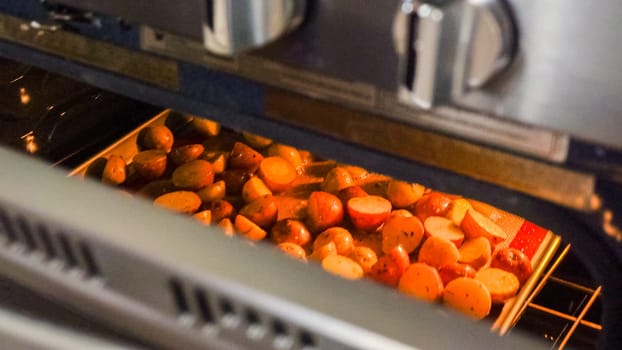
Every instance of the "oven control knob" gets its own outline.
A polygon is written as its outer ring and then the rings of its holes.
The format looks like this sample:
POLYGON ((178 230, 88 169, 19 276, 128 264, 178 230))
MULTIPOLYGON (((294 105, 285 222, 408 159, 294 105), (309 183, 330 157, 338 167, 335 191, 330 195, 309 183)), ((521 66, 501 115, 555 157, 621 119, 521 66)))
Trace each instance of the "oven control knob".
POLYGON ((400 101, 428 109, 440 104, 447 103, 472 88, 479 88, 508 66, 515 54, 517 38, 515 26, 507 4, 500 0, 431 0, 427 1, 403 0, 400 5, 394 24, 394 41, 399 60, 399 77, 398 96, 400 101))
POLYGON ((304 18, 306 4, 306 0, 207 0, 207 15, 203 25, 203 36, 204 46, 211 52, 219 55, 232 56, 245 50, 261 46, 292 30, 301 24, 304 18))

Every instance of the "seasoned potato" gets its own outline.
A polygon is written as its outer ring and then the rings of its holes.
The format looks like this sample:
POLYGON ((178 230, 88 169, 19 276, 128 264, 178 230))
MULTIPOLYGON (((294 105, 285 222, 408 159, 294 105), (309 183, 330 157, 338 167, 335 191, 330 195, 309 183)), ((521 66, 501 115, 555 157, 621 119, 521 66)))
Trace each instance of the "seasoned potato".
POLYGON ((425 189, 425 187, 419 184, 415 184, 403 181, 395 180, 391 180, 388 185, 387 190, 387 196, 390 201, 395 208, 405 208, 413 204, 423 196, 425 189))
POLYGON ((432 302, 440 300, 443 294, 443 283, 438 272, 435 268, 423 263, 414 263, 408 267, 401 277, 398 286, 399 290, 404 293, 418 298, 425 301, 432 302))
POLYGON ((212 219, 211 210, 204 210, 193 214, 193 217, 200 222, 209 225, 212 223, 212 219))
POLYGON ((515 275, 518 279, 521 285, 525 283, 532 273, 532 269, 530 260, 524 253, 517 249, 513 248, 504 248, 499 250, 498 250, 492 258, 490 266, 507 271, 515 275))
POLYGON ((330 255, 337 255, 337 249, 336 244, 332 241, 331 241, 326 244, 318 248, 313 250, 312 254, 308 257, 314 260, 321 261, 325 258, 330 255))
POLYGON ((236 142, 233 147, 229 155, 228 159, 228 163, 229 167, 233 168, 242 169, 246 170, 252 173, 255 172, 264 158, 261 154, 249 146, 241 142, 236 142))
POLYGON ((356 246, 348 256, 350 258, 356 262, 362 267, 364 272, 367 273, 371 270, 372 266, 376 263, 378 259, 376 253, 370 248, 363 246, 356 246))
POLYGON ((386 199, 382 197, 369 195, 369 196, 352 198, 347 203, 347 211, 352 223, 356 228, 369 231, 374 230, 380 226, 390 215, 392 207, 390 202, 386 199))
POLYGON ((467 264, 459 263, 454 263, 450 264, 444 265, 438 269, 439 273, 444 285, 446 285, 453 280, 459 277, 465 277, 474 278, 477 270, 471 266, 467 264))
POLYGON ((107 184, 118 185, 122 184, 126 179, 126 164, 122 157, 114 155, 111 155, 108 159, 102 173, 102 182, 107 184))
POLYGON ((376 281, 392 287, 397 287, 403 272, 402 268, 397 264, 395 260, 390 257, 385 255, 386 256, 379 257, 377 261, 372 267, 368 274, 370 278, 376 281))
POLYGON ((307 209, 308 215, 307 221, 308 223, 308 227, 314 232, 321 231, 332 226, 338 225, 343 220, 343 207, 339 198, 329 193, 320 191, 315 191, 309 196, 307 209))
POLYGON ((191 214, 197 211, 201 205, 201 201, 199 197, 194 192, 186 191, 174 191, 176 192, 171 192, 158 197, 155 199, 154 204, 160 206, 170 209, 176 212, 191 214))
POLYGON ((476 319, 482 319, 487 316, 490 312, 492 305, 490 293, 486 287, 482 282, 475 279, 464 277, 460 277, 453 280, 445 286, 443 297, 443 303, 458 311, 476 319))
POLYGON ((262 228, 268 228, 276 222, 278 211, 276 200, 271 194, 257 198, 240 209, 239 213, 252 221, 262 228))
POLYGON ((347 187, 341 190, 337 193, 338 198, 340 199, 344 208, 347 208, 347 203, 350 199, 358 197, 364 197, 368 195, 360 186, 355 185, 353 186, 347 187))
POLYGON ((248 218, 242 215, 238 214, 235 218, 234 225, 235 228, 238 233, 247 238, 254 241, 259 241, 266 237, 267 234, 266 231, 261 228, 248 218))
POLYGON ((269 189, 275 192, 284 191, 290 188, 297 175, 295 168, 287 161, 280 157, 267 157, 262 160, 259 166, 259 175, 269 189))
POLYGON ((195 116, 192 121, 192 125, 195 130, 200 134, 206 137, 211 137, 219 135, 221 129, 221 125, 217 122, 207 119, 201 117, 195 116))
POLYGON ((145 150, 161 150, 167 153, 170 152, 174 142, 174 138, 173 134, 169 128, 165 126, 151 126, 144 129, 139 133, 137 141, 139 148, 145 150))
POLYGON ((417 217, 423 222, 430 216, 445 216, 449 210, 449 208, 452 202, 452 199, 445 195, 438 192, 430 192, 419 199, 415 204, 414 212, 417 217))
POLYGON ((501 269, 489 267, 484 267, 475 274, 475 279, 481 281, 487 288, 489 292, 493 303, 501 303, 516 294, 520 285, 518 278, 512 273, 501 269))
POLYGON ((234 226, 230 218, 224 218, 217 223, 217 226, 220 227, 227 236, 233 236, 235 232, 234 226))
POLYGON ((194 190, 198 190, 213 183, 214 177, 214 173, 211 164, 204 160, 194 160, 177 167, 172 175, 172 180, 175 186, 185 189, 194 190))
POLYGON ((215 201, 220 200, 224 198, 226 193, 226 183, 222 180, 218 181, 204 187, 196 192, 204 203, 209 203, 215 201))
POLYGON ((242 197, 245 202, 250 202, 257 198, 262 197, 268 195, 272 195, 272 192, 260 178, 256 177, 252 177, 242 186, 242 197))
POLYGON ((435 236, 431 236, 423 243, 420 249, 418 259, 420 261, 428 264, 437 268, 439 268, 445 265, 457 262, 459 257, 459 253, 457 247, 450 241, 444 238, 435 236))
POLYGON ((235 217, 236 213, 235 207, 229 202, 225 200, 219 200, 212 202, 210 209, 212 213, 212 222, 220 222, 224 219, 227 218, 231 219, 235 217))
POLYGON ((325 177, 321 185, 322 190, 331 193, 336 194, 342 190, 349 187, 354 186, 354 181, 352 177, 348 171, 341 167, 335 167, 328 172, 325 177))
POLYGON ((169 158, 173 164, 178 165, 186 163, 199 158, 203 154, 204 150, 204 146, 200 144, 187 144, 189 145, 180 146, 172 149, 169 155, 169 158))
POLYGON ((267 147, 273 143, 271 139, 254 134, 249 132, 244 131, 243 130, 242 135, 249 146, 250 146, 256 149, 262 149, 267 147))
POLYGON ((295 169, 298 174, 302 173, 304 169, 304 165, 303 161, 299 152, 296 148, 280 144, 273 144, 267 149, 266 154, 270 157, 278 156, 282 158, 288 162, 295 169))
POLYGON ((227 195, 241 195, 244 184, 250 179, 251 175, 247 170, 241 169, 228 169, 221 174, 220 178, 226 182, 227 195))
POLYGON ((347 257, 339 255, 330 255, 322 260, 322 267, 327 271, 338 276, 348 279, 359 279, 363 277, 364 273, 362 267, 357 263, 351 259, 347 257))
POLYGON ((167 160, 166 152, 162 150, 146 150, 148 151, 143 151, 136 154, 133 159, 133 166, 137 174, 141 179, 149 181, 150 180, 154 180, 161 177, 166 172, 167 160))
POLYGON ((346 256, 351 253, 354 247, 353 237, 349 231, 341 227, 332 227, 327 229, 317 236, 314 241, 313 246, 314 250, 318 249, 330 242, 334 242, 336 246, 338 254, 346 256))
POLYGON ((278 244, 287 242, 296 244, 300 246, 304 246, 309 243, 311 239, 311 235, 309 231, 301 221, 293 219, 284 219, 277 222, 271 229, 271 237, 274 242, 278 244))
POLYGON ((289 242, 284 242, 277 245, 280 250, 284 252, 288 255, 299 260, 303 261, 307 261, 306 253, 304 249, 299 245, 289 242))
POLYGON ((386 221, 382 229, 383 251, 387 253, 396 246, 400 245, 409 253, 413 252, 420 244, 424 235, 424 229, 420 220, 413 216, 409 217, 397 216, 391 216, 386 221))

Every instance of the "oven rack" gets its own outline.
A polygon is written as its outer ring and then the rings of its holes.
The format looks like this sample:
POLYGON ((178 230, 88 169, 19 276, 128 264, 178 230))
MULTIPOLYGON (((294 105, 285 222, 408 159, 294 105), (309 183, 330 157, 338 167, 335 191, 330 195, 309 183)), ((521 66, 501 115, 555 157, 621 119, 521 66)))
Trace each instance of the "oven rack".
MULTIPOLYGON (((555 273, 557 269, 565 260, 571 248, 571 244, 566 244, 563 249, 551 263, 534 290, 532 291, 512 322, 511 327, 515 326, 524 314, 525 310, 529 308, 554 317, 567 322, 559 334, 555 336, 548 336, 553 343, 551 349, 555 348, 559 350, 566 348, 575 333, 579 327, 587 327, 598 332, 602 331, 602 325, 598 323, 586 320, 585 317, 588 312, 600 297, 602 290, 602 286, 598 285, 595 289, 583 284, 571 281, 565 278, 556 276, 555 273), (567 290, 574 290, 582 293, 584 297, 581 305, 578 306, 572 314, 535 302, 534 300, 546 286, 550 285, 551 282, 562 286, 567 290)), ((510 331, 510 327, 505 327, 500 330, 500 334, 505 334, 510 331)))

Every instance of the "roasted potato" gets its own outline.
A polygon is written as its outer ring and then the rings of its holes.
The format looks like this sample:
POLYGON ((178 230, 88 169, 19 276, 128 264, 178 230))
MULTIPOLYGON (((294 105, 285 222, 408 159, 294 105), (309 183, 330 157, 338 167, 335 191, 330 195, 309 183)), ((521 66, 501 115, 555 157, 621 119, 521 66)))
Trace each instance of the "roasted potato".
POLYGON ((170 153, 169 156, 170 161, 175 165, 180 165, 191 161, 199 158, 203 154, 204 150, 204 146, 201 144, 189 144, 173 148, 170 153))
POLYGON ((297 175, 295 168, 287 161, 280 157, 275 156, 264 158, 259 165, 259 176, 267 186, 271 190, 275 192, 284 191, 290 188, 297 175))
POLYGON ((252 147, 256 149, 262 149, 267 147, 273 143, 271 139, 254 134, 249 132, 244 131, 243 130, 242 135, 247 144, 252 147))
POLYGON ((236 213, 235 207, 229 202, 225 200, 218 200, 211 203, 210 209, 212 213, 212 222, 220 223, 225 218, 233 219, 235 217, 236 213))
POLYGON ((198 190, 213 183, 214 177, 214 173, 211 165, 208 161, 202 160, 194 160, 177 167, 172 175, 173 184, 177 187, 190 190, 198 190))
POLYGON ((233 147, 229 155, 228 160, 228 166, 232 168, 241 169, 245 170, 251 173, 255 172, 264 158, 261 154, 249 146, 241 142, 236 142, 233 147))
POLYGON ((286 243, 284 242, 293 243, 303 247, 311 241, 311 235, 308 229, 301 221, 294 219, 284 219, 277 222, 271 229, 271 239, 277 244, 286 243))
POLYGON ((197 211, 201 205, 201 201, 199 197, 194 192, 186 191, 175 191, 163 195, 156 198, 154 202, 155 205, 161 206, 180 213, 191 214, 197 211))
POLYGON ((390 201, 395 208, 405 208, 410 206, 422 197, 425 191, 425 187, 419 184, 396 180, 391 180, 388 185, 387 190, 387 196, 390 201))
POLYGON ((249 219, 262 228, 268 228, 276 222, 278 211, 276 200, 271 194, 257 198, 240 209, 239 213, 249 219))
POLYGON ((295 170, 299 174, 303 173, 304 169, 304 164, 301 156, 298 150, 294 147, 288 146, 281 144, 272 144, 266 151, 267 156, 272 157, 277 156, 282 158, 288 162, 295 170))
POLYGON ((250 179, 251 175, 247 170, 241 169, 229 169, 220 174, 220 179, 224 180, 226 184, 227 195, 241 195, 244 184, 250 179))
POLYGON ((318 235, 315 239, 313 243, 313 250, 319 249, 324 246, 330 242, 334 242, 336 246, 338 254, 346 256, 351 253, 354 247, 354 241, 352 236, 350 232, 344 228, 340 227, 332 227, 327 229, 318 235))
POLYGON ((102 173, 102 182, 108 184, 115 185, 119 185, 125 182, 126 178, 126 164, 122 157, 115 155, 111 155, 108 159, 102 173))
POLYGON ((343 218, 343 207, 339 198, 329 193, 320 191, 316 191, 311 193, 308 200, 307 215, 307 226, 314 232, 319 232, 333 226, 340 224, 343 218))
POLYGON ((218 181, 206 186, 196 192, 204 203, 210 203, 214 201, 220 200, 224 198, 226 194, 226 183, 222 180, 218 181))
POLYGON ((530 276, 532 272, 531 262, 527 256, 519 250, 514 248, 504 248, 497 251, 492 258, 490 265, 492 267, 498 268, 509 272, 515 275, 522 286, 530 276))
POLYGON ((262 197, 268 195, 272 195, 272 192, 266 185, 259 177, 252 177, 242 186, 242 197, 245 202, 250 202, 257 198, 262 197))
POLYGON ((445 216, 449 210, 452 202, 452 199, 445 195, 437 192, 431 192, 424 195, 415 203, 414 208, 414 214, 423 222, 430 216, 445 216))
POLYGON ((133 166, 139 178, 148 181, 158 179, 166 172, 167 164, 167 156, 165 151, 161 150, 146 150, 148 151, 143 151, 136 154, 133 159, 133 166))
POLYGON ((140 149, 145 150, 161 150, 167 153, 171 151, 174 142, 174 138, 173 134, 169 128, 165 126, 150 126, 140 131, 138 135, 137 142, 140 149))
POLYGON ((331 193, 336 194, 341 191, 349 187, 354 186, 354 181, 352 177, 348 171, 341 167, 335 167, 328 172, 325 177, 321 185, 322 190, 331 193))
POLYGON ((192 125, 195 130, 200 134, 206 137, 211 137, 219 135, 221 129, 221 125, 217 122, 207 119, 201 117, 195 116, 192 120, 192 125))

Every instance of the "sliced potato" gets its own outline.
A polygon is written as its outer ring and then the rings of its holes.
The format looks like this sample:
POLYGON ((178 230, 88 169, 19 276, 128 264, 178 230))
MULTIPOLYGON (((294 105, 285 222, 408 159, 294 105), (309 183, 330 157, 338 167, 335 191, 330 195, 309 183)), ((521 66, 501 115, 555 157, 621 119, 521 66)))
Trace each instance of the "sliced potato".
POLYGON ((298 220, 289 218, 278 221, 271 229, 271 237, 274 242, 278 244, 288 242, 303 246, 310 242, 311 238, 311 234, 304 224, 298 220))
POLYGON ((244 138, 248 145, 256 149, 262 149, 267 147, 273 143, 271 139, 254 134, 249 132, 243 131, 242 134, 244 138))
POLYGON ((193 217, 200 222, 209 225, 212 223, 212 219, 211 210, 204 210, 193 214, 193 217))
POLYGON ((349 200, 347 204, 347 210, 352 224, 358 229, 371 231, 379 227, 390 215, 392 207, 390 202, 381 196, 373 196, 356 197, 349 200))
POLYGON ((438 272, 435 268, 424 263, 412 263, 406 270, 401 277, 397 288, 403 293, 414 296, 422 300, 432 302, 440 300, 443 294, 443 284, 438 272))
POLYGON ((468 209, 461 223, 461 227, 467 238, 485 237, 491 241, 491 244, 495 245, 507 239, 507 233, 489 218, 478 212, 473 209, 468 209))
POLYGON ((280 157, 275 156, 264 158, 259 165, 259 175, 270 190, 277 192, 286 190, 290 188, 297 175, 295 168, 287 161, 280 157))
POLYGON ((388 185, 387 190, 387 196, 390 201, 395 208, 405 208, 413 204, 423 196, 425 189, 424 185, 410 183, 408 182, 397 180, 391 180, 388 185))
POLYGON ((174 165, 180 165, 199 158, 203 154, 204 150, 204 146, 201 144, 190 144, 181 146, 172 149, 169 155, 169 158, 174 165))
POLYGON ((325 176, 324 180, 321 185, 322 190, 334 194, 336 194, 342 190, 349 187, 354 186, 354 181, 352 177, 348 171, 341 167, 335 167, 328 172, 325 176))
POLYGON ((167 208, 176 212, 191 214, 197 211, 201 205, 201 200, 196 193, 188 191, 175 191, 160 196, 155 199, 154 203, 155 205, 167 208))
POLYGON ((518 278, 514 274, 498 268, 485 267, 476 272, 475 279, 480 281, 485 285, 489 292, 493 303, 501 303, 516 294, 520 285, 518 278))
POLYGON ((441 237, 431 236, 425 240, 420 249, 418 259, 419 262, 423 262, 434 267, 439 268, 445 265, 457 262, 459 257, 459 253, 457 247, 449 240, 441 237))
POLYGON ((475 319, 482 319, 489 314, 492 306, 491 296, 486 286, 480 281, 475 279, 464 277, 460 277, 453 280, 445 286, 443 297, 443 303, 454 309, 463 313, 475 319))
POLYGON ((195 116, 192 120, 192 124, 195 130, 202 135, 206 137, 211 137, 219 135, 221 128, 220 123, 207 119, 201 117, 195 116))
POLYGON ((217 226, 221 228, 225 234, 225 235, 230 236, 230 237, 234 235, 235 231, 234 226, 230 219, 228 218, 224 218, 217 223, 217 226))
POLYGON ((382 241, 383 251, 387 253, 396 246, 400 245, 409 253, 413 252, 421 243, 424 235, 424 229, 420 220, 416 217, 412 216, 408 217, 402 216, 390 216, 385 222, 382 228, 382 241))
POLYGON ((304 164, 301 156, 298 150, 294 147, 288 146, 281 144, 272 144, 267 150, 266 152, 269 157, 277 156, 282 158, 288 162, 295 170, 297 174, 301 174, 304 170, 304 164))
POLYGON ((296 244, 289 242, 284 242, 277 245, 280 250, 284 252, 288 255, 299 260, 303 261, 307 261, 306 253, 304 249, 300 246, 296 244))
POLYGON ((160 177, 165 173, 167 164, 167 157, 165 151, 161 150, 148 150, 137 153, 134 157, 132 164, 137 174, 141 179, 149 181, 154 180, 160 177))
POLYGON ((248 203, 254 200, 254 199, 268 195, 272 195, 272 192, 260 178, 253 176, 247 181, 245 183, 242 188, 242 197, 244 201, 248 203))
POLYGON ((246 205, 240 209, 239 214, 240 214, 249 219, 264 229, 268 228, 276 222, 278 211, 276 200, 272 195, 267 195, 256 199, 246 205))
POLYGON ((350 232, 344 228, 340 227, 332 227, 327 229, 317 236, 314 241, 313 245, 313 249, 315 250, 331 242, 335 243, 337 249, 337 253, 341 255, 347 255, 351 252, 354 247, 353 238, 350 232))
POLYGON ((264 239, 268 233, 252 221, 244 216, 239 214, 235 217, 234 226, 238 233, 247 238, 254 241, 258 241, 264 239))
POLYGON ((320 247, 318 247, 314 248, 312 253, 309 257, 314 260, 321 261, 325 258, 330 255, 337 255, 337 248, 335 242, 331 241, 326 244, 320 247))
POLYGON ((102 182, 107 184, 118 185, 122 184, 126 179, 126 164, 122 157, 115 155, 111 155, 107 160, 104 168, 102 174, 102 182))
POLYGON ((424 222, 424 227, 426 236, 436 236, 444 238, 449 240, 453 243, 458 247, 461 245, 464 239, 464 234, 460 227, 456 226, 452 221, 444 217, 434 216, 429 216, 424 222))
POLYGON ((226 183, 222 180, 218 181, 204 187, 196 192, 204 203, 210 203, 214 201, 220 200, 224 198, 226 193, 226 183))
POLYGON ((477 237, 466 240, 459 248, 460 255, 458 261, 464 263, 468 264, 472 266, 477 269, 482 267, 487 264, 491 257, 491 245, 488 239, 484 237, 477 237))
POLYGON ((327 271, 338 276, 348 279, 359 279, 363 277, 364 273, 362 267, 357 263, 351 259, 347 257, 340 255, 329 255, 322 260, 322 267, 327 271))
POLYGON ((459 198, 452 201, 450 208, 447 214, 447 218, 449 218, 456 226, 460 226, 461 223, 467 211, 473 207, 468 200, 463 198, 459 198))
POLYGON ((371 270, 372 266, 376 263, 378 259, 376 254, 371 248, 363 246, 356 246, 348 256, 350 258, 356 262, 362 267, 364 272, 367 273, 371 270))
POLYGON ((197 159, 181 165, 175 169, 172 175, 172 180, 174 185, 179 188, 191 190, 198 190, 213 183, 214 177, 214 172, 212 166, 208 161, 197 159))

